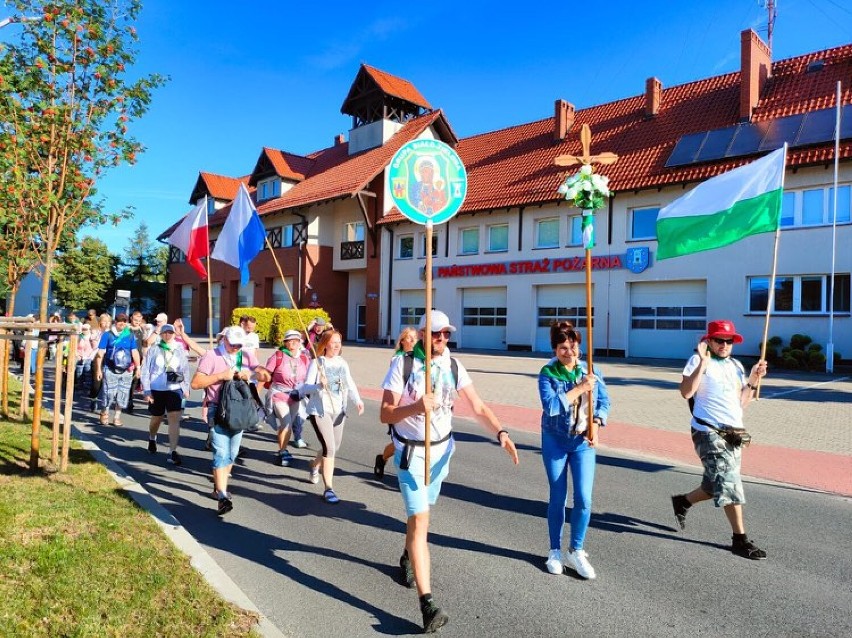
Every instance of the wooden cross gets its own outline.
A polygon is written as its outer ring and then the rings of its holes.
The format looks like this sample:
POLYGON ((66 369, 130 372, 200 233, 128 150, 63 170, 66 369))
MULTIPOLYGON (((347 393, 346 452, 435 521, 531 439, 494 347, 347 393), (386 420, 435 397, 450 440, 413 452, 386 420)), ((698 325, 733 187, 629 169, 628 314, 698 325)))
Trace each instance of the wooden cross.
POLYGON ((605 165, 612 164, 618 159, 618 155, 610 152, 605 152, 594 156, 590 155, 591 133, 590 128, 587 124, 583 124, 581 130, 580 136, 582 147, 582 156, 577 156, 566 154, 558 156, 554 159, 555 166, 572 166, 576 164, 590 165, 592 162, 605 165))

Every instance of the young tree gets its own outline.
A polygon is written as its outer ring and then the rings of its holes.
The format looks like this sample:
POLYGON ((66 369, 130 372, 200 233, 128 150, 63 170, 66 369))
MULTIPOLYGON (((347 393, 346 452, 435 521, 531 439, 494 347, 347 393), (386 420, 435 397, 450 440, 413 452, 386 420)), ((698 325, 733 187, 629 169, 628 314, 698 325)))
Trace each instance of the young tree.
POLYGON ((153 90, 164 83, 164 78, 156 73, 133 80, 128 78, 128 68, 135 62, 137 36, 134 25, 142 5, 139 0, 7 0, 16 15, 39 16, 14 27, 21 30, 20 37, 0 46, 0 170, 8 196, 0 204, 14 205, 7 213, 17 215, 33 228, 32 246, 46 270, 39 318, 47 319, 48 290, 58 247, 86 224, 102 224, 112 216, 105 214, 101 203, 95 200, 97 179, 105 170, 125 162, 133 163, 142 147, 128 132, 128 124, 146 113, 153 90))
POLYGON ((105 243, 95 238, 85 237, 78 245, 64 251, 57 256, 57 266, 54 271, 54 279, 55 293, 60 305, 71 310, 103 306, 108 291, 112 286, 115 279, 115 270, 116 260, 110 253, 105 243))

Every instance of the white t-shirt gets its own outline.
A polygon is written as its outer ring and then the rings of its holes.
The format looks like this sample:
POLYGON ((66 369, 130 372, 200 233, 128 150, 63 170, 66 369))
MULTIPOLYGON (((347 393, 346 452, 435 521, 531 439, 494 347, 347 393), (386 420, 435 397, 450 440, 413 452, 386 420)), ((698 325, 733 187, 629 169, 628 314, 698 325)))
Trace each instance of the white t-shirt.
POLYGON ((247 333, 243 344, 243 349, 253 353, 260 347, 259 338, 256 332, 247 333))
POLYGON ((312 361, 308 370, 302 392, 310 395, 307 406, 307 414, 317 416, 328 415, 334 417, 338 414, 346 411, 347 401, 350 400, 357 405, 362 402, 356 385, 353 379, 347 362, 340 355, 331 358, 323 357, 312 361), (322 365, 327 381, 327 389, 320 389, 319 364, 322 365))
MULTIPOLYGON (((718 426, 725 426, 743 429, 743 412, 740 400, 743 386, 747 383, 747 377, 741 363, 730 357, 723 359, 711 357, 706 367, 699 386, 694 396, 695 402, 692 415, 718 426)), ((686 378, 700 365, 700 356, 695 353, 688 361, 682 373, 686 378)), ((700 424, 693 418, 690 426, 699 431, 710 431, 707 427, 700 424)))
MULTIPOLYGON (((432 358, 432 387, 435 400, 435 405, 430 418, 430 442, 442 439, 449 434, 452 428, 452 409, 457 391, 473 383, 461 362, 457 360, 458 368, 458 380, 454 382, 449 349, 445 349, 441 356, 432 358)), ((382 388, 400 396, 399 407, 415 403, 422 397, 425 387, 424 363, 416 358, 412 361, 412 371, 407 383, 403 381, 404 365, 404 356, 398 355, 392 358, 390 367, 382 384, 382 388)), ((403 438, 419 441, 425 440, 425 415, 419 414, 404 419, 394 425, 396 432, 403 438)), ((395 446, 401 449, 403 445, 393 437, 395 446)))

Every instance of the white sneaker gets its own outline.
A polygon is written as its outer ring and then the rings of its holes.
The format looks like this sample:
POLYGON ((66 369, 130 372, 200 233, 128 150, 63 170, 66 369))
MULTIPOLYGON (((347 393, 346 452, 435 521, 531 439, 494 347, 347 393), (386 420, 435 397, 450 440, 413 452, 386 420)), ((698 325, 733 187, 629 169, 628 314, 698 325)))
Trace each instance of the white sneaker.
POLYGON ((564 570, 564 567, 560 550, 550 550, 546 563, 546 567, 549 573, 556 575, 563 574, 564 570))
POLYGON ((572 569, 581 577, 585 579, 596 579, 596 572, 587 559, 588 554, 582 549, 577 550, 570 551, 565 554, 565 562, 568 567, 572 569))
POLYGON ((307 443, 302 439, 300 438, 295 441, 294 446, 301 449, 307 447, 307 443))

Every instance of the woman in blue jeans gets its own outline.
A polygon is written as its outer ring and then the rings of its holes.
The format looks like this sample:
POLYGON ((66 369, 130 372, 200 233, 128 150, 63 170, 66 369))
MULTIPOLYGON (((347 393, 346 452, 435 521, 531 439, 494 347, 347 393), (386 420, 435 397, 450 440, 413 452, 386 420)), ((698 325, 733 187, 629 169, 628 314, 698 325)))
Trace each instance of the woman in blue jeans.
POLYGON ((551 342, 555 356, 541 369, 538 379, 539 394, 543 410, 541 420, 542 444, 542 457, 550 488, 550 496, 547 515, 550 541, 550 550, 546 563, 547 571, 552 574, 563 574, 565 564, 585 579, 593 579, 596 575, 583 546, 591 515, 592 490, 594 479, 598 425, 605 425, 610 404, 605 385, 599 371, 590 376, 579 358, 581 337, 570 322, 559 322, 551 326, 551 342), (574 489, 570 523, 571 530, 569 550, 563 555, 561 550, 568 490, 568 473, 570 469, 574 489), (594 408, 593 426, 588 425, 588 403, 591 398, 594 408))

